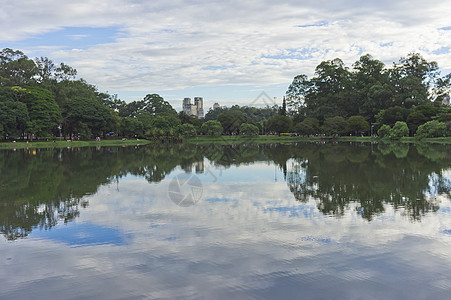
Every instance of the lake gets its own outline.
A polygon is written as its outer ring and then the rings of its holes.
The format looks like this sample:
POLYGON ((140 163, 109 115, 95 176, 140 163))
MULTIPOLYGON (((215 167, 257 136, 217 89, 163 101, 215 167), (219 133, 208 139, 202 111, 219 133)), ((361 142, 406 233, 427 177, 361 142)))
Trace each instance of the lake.
POLYGON ((314 299, 451 299, 451 147, 444 145, 326 143, 264 144, 242 143, 238 145, 168 145, 121 148, 97 148, 0 151, 0 299, 72 299, 87 298, 110 299, 199 299, 284 299, 291 298, 314 299))

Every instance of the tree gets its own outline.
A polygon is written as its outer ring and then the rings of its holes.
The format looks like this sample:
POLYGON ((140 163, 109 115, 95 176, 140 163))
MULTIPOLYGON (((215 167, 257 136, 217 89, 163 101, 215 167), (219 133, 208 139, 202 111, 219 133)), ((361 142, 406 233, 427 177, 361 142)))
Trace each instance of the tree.
POLYGON ((426 138, 447 136, 451 135, 445 123, 437 121, 438 120, 435 120, 427 122, 424 124, 419 126, 415 135, 416 137, 421 139, 426 138))
POLYGON ((51 135, 52 133, 61 122, 61 112, 51 92, 45 89, 37 87, 11 87, 17 100, 26 104, 29 117, 29 121, 27 124, 27 131, 32 134, 43 137, 51 135))
POLYGON ((224 129, 224 132, 228 134, 238 134, 238 132, 242 123, 246 122, 246 116, 240 111, 228 111, 222 113, 218 116, 218 120, 221 124, 224 129))
POLYGON ((315 118, 309 118, 311 117, 304 119, 303 121, 299 123, 295 126, 295 130, 298 134, 303 135, 308 135, 317 134, 319 131, 319 121, 315 118))
POLYGON ((287 110, 286 101, 285 97, 283 97, 283 101, 282 106, 279 110, 279 114, 283 116, 286 116, 287 114, 287 110))
POLYGON ((17 101, 13 98, 12 90, 8 88, 0 88, 0 125, 2 129, 1 134, 2 138, 11 137, 18 137, 22 135, 25 131, 26 125, 29 119, 27 108, 25 104, 21 102, 17 101))
POLYGON ((268 130, 279 134, 285 132, 290 132, 292 127, 292 119, 287 116, 276 114, 268 120, 267 126, 268 130))
POLYGON ((178 133, 183 136, 193 137, 197 135, 196 129, 193 124, 187 123, 183 123, 185 124, 178 125, 176 130, 177 132, 178 133))
POLYGON ((242 123, 240 126, 240 134, 243 135, 254 136, 258 135, 259 131, 259 128, 256 126, 252 124, 246 123, 242 123))
POLYGON ((395 139, 400 139, 398 138, 409 136, 409 129, 406 123, 401 121, 399 121, 395 123, 395 125, 391 128, 390 133, 390 138, 395 139))
POLYGON ((394 106, 381 111, 376 115, 376 123, 380 126, 384 124, 386 124, 392 126, 398 121, 406 121, 408 116, 410 112, 408 109, 398 106, 394 106))
POLYGON ((369 128, 369 125, 367 121, 361 116, 353 116, 349 118, 348 118, 346 122, 347 122, 347 128, 349 132, 354 132, 354 135, 358 135, 358 133, 361 133, 369 128))
POLYGON ((379 137, 381 138, 390 137, 391 127, 388 125, 385 124, 381 126, 377 132, 379 137))
POLYGON ((406 122, 412 133, 415 133, 418 127, 428 121, 428 118, 424 116, 424 114, 420 111, 416 110, 416 111, 410 113, 407 118, 406 122))
POLYGON ((223 132, 223 128, 220 122, 215 120, 211 120, 202 124, 201 129, 202 133, 203 133, 206 135, 216 136, 220 136, 223 132))
POLYGON ((16 51, 9 48, 4 48, 0 53, 0 86, 23 86, 33 84, 35 81, 33 76, 37 75, 38 70, 33 60, 28 58, 23 52, 16 50, 16 51))
POLYGON ((337 116, 329 118, 326 118, 322 127, 321 128, 323 133, 327 135, 336 135, 334 134, 340 135, 346 132, 346 121, 343 117, 337 116))
POLYGON ((304 106, 305 108, 305 98, 310 92, 312 85, 307 76, 303 74, 294 77, 293 81, 288 88, 286 92, 286 96, 287 106, 292 112, 299 113, 304 106))
POLYGON ((96 100, 92 99, 81 98, 77 99, 72 99, 67 101, 63 108, 64 112, 63 113, 64 120, 63 121, 63 131, 70 136, 74 134, 80 134, 81 137, 85 139, 89 138, 93 135, 104 135, 111 130, 114 125, 111 111, 96 100))
POLYGON ((143 135, 143 123, 136 118, 130 117, 126 117, 121 119, 120 124, 120 135, 126 137, 144 136, 143 135))
POLYGON ((176 114, 176 110, 172 107, 170 103, 164 100, 160 95, 156 94, 149 94, 144 97, 143 102, 144 100, 144 107, 143 109, 148 112, 155 116, 167 114, 165 115, 174 115, 176 114))

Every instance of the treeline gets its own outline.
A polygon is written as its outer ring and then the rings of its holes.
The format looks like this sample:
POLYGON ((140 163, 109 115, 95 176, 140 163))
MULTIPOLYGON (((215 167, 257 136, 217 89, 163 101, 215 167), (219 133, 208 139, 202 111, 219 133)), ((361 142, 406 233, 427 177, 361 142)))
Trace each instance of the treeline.
POLYGON ((349 68, 339 59, 321 62, 316 68, 314 77, 310 78, 303 74, 296 76, 286 92, 286 100, 287 112, 294 124, 291 130, 303 135, 318 134, 336 135, 351 134, 363 134, 367 135, 378 132, 385 136, 397 137, 417 134, 421 136, 439 136, 450 135, 451 125, 451 108, 449 104, 449 95, 451 87, 451 74, 441 77, 437 63, 426 61, 420 54, 412 53, 390 67, 368 54, 364 55, 349 68))
POLYGON ((410 54, 391 67, 387 67, 381 62, 368 55, 362 56, 353 66, 352 71, 339 59, 321 62, 316 68, 314 77, 310 79, 305 75, 296 76, 287 91, 281 106, 276 105, 259 108, 248 106, 221 107, 208 110, 204 120, 177 111, 158 94, 148 94, 143 99, 127 103, 111 95, 97 91, 96 87, 82 79, 76 79, 77 70, 63 63, 57 64, 45 57, 30 59, 21 51, 5 48, 0 53, 0 139, 64 138, 77 138, 86 139, 109 136, 130 137, 177 141, 186 136, 205 135, 248 135, 294 133, 301 135, 323 134, 328 135, 363 135, 376 134, 395 138, 408 135, 429 136, 449 136, 451 129, 451 107, 443 103, 449 102, 451 74, 440 78, 437 63, 427 61, 418 54, 410 54))
POLYGON ((194 136, 198 134, 220 135, 224 132, 231 134, 242 132, 257 134, 261 132, 263 122, 276 113, 277 107, 258 108, 234 106, 230 108, 224 107, 209 111, 204 121, 176 110, 158 94, 148 94, 144 99, 128 103, 106 93, 99 92, 96 87, 82 79, 76 79, 77 70, 63 63, 57 64, 45 57, 30 59, 22 51, 5 48, 0 53, 0 139, 67 138, 71 139, 76 138, 86 139, 109 136, 149 138, 164 140, 179 140, 185 136, 194 136))

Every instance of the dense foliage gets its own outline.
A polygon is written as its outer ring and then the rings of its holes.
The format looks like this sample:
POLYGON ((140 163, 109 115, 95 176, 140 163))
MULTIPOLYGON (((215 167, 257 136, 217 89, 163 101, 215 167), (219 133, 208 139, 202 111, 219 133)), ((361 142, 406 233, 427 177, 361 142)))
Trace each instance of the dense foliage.
POLYGON ((414 134, 419 126, 431 120, 437 120, 444 125, 451 120, 451 106, 443 104, 449 97, 451 86, 451 74, 441 77, 437 63, 426 61, 420 54, 412 53, 390 67, 386 67, 384 63, 375 59, 368 54, 361 57, 350 70, 339 58, 322 62, 315 68, 315 76, 310 79, 304 74, 296 76, 286 92, 287 105, 289 114, 299 121, 293 129, 300 134, 351 134, 356 135, 374 133, 385 124, 392 127, 398 122, 403 122, 407 125, 410 135, 414 134), (313 118, 319 122, 319 126, 312 120, 313 118), (343 123, 344 119, 347 123, 347 128, 343 123))
POLYGON ((183 112, 177 113, 173 107, 158 94, 148 94, 141 100, 126 102, 106 93, 99 92, 96 87, 81 79, 76 79, 77 70, 63 63, 57 64, 45 57, 30 59, 20 51, 5 48, 0 53, 0 139, 24 139, 57 137, 70 139, 77 138, 87 139, 97 137, 116 136, 130 138, 139 137, 177 141, 186 136, 194 136, 199 134, 214 135, 298 134, 303 135, 362 135, 377 134, 392 138, 397 138, 408 135, 420 137, 441 136, 450 135, 451 121, 451 106, 443 103, 449 100, 451 85, 451 74, 440 78, 437 63, 427 61, 418 54, 410 54, 391 67, 387 67, 381 62, 368 55, 362 56, 349 70, 339 58, 322 62, 315 68, 315 76, 309 79, 305 74, 296 76, 287 91, 281 106, 276 105, 261 108, 246 106, 219 107, 208 111, 203 119, 188 115, 183 112))

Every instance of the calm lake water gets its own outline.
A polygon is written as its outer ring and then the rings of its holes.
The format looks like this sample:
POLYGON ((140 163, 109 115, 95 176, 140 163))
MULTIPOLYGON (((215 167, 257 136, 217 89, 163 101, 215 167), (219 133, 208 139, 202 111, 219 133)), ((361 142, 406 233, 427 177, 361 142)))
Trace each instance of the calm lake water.
POLYGON ((267 298, 272 299, 302 298, 307 299, 451 299, 451 147, 438 145, 303 144, 291 145, 242 145, 231 146, 156 146, 123 148, 0 151, 0 299, 72 299, 87 298, 110 299, 174 298, 193 299, 267 298))

